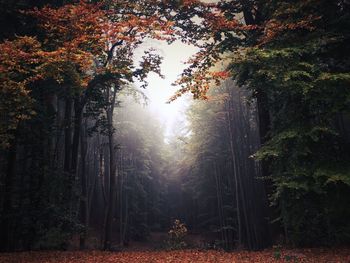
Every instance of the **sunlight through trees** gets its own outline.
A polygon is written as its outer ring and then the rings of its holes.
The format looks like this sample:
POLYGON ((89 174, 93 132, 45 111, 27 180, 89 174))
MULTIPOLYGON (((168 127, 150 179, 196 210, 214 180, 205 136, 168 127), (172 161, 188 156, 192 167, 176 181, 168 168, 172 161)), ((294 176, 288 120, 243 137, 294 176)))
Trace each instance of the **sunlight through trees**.
MULTIPOLYGON (((95 249, 112 251, 141 250, 201 249, 262 251, 241 253, 182 251, 153 253, 159 260, 211 262, 250 259, 256 262, 275 262, 281 261, 312 262, 349 260, 347 248, 337 250, 339 255, 320 249, 295 249, 302 247, 346 247, 350 241, 350 66, 349 58, 350 22, 350 3, 346 0, 299 0, 295 1, 255 0, 62 0, 18 1, 2 0, 0 4, 0 239, 0 251, 95 249)), ((115 260, 118 254, 72 252, 71 262, 103 260, 115 260)), ((129 257, 148 260, 153 254, 120 252, 120 262, 129 257)), ((37 253, 38 258, 52 262, 54 253, 37 253)), ((17 255, 0 254, 0 259, 11 260, 17 255)), ((17 256, 34 263, 29 254, 23 253, 17 256)))

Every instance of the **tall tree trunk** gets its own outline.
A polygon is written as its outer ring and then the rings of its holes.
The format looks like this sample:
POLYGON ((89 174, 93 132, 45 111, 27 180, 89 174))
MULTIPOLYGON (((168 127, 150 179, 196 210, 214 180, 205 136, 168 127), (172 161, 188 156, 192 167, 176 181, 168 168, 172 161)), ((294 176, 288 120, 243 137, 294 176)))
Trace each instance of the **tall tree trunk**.
POLYGON ((123 229, 123 181, 124 177, 123 158, 123 153, 121 149, 120 152, 120 156, 119 163, 120 161, 119 168, 119 173, 118 171, 119 178, 118 182, 119 186, 119 219, 120 217, 119 224, 120 242, 120 246, 123 246, 124 242, 123 229))
POLYGON ((12 219, 10 217, 12 209, 12 201, 13 195, 12 195, 14 183, 15 175, 15 166, 17 151, 17 146, 16 135, 15 138, 10 144, 10 147, 8 151, 7 160, 7 167, 5 175, 4 186, 5 184, 4 190, 4 194, 2 211, 1 218, 0 250, 4 251, 8 251, 12 249, 12 240, 11 236, 12 230, 11 223, 12 219))
POLYGON ((72 144, 71 161, 70 170, 71 176, 75 179, 77 168, 79 153, 79 146, 80 136, 82 124, 82 118, 83 106, 80 102, 79 97, 74 98, 74 124, 73 139, 72 144))
POLYGON ((111 97, 110 96, 109 92, 112 92, 112 98, 108 107, 106 114, 107 114, 108 128, 109 157, 109 161, 110 165, 109 164, 110 173, 109 180, 110 178, 109 185, 109 194, 107 207, 107 211, 105 223, 105 229, 104 250, 111 250, 112 235, 112 231, 114 212, 116 201, 116 197, 117 189, 116 185, 117 179, 116 181, 117 173, 116 175, 117 170, 116 159, 116 151, 114 143, 114 139, 113 134, 114 134, 113 119, 113 114, 115 105, 116 95, 117 90, 114 86, 113 89, 108 87, 107 98, 111 97))
POLYGON ((216 191, 217 207, 219 219, 220 228, 221 240, 224 244, 225 247, 226 245, 224 233, 224 226, 223 219, 222 206, 220 192, 219 188, 220 188, 216 166, 216 162, 214 160, 213 167, 215 183, 216 187, 215 186, 216 191))
POLYGON ((72 219, 76 220, 78 215, 79 198, 77 190, 77 185, 76 183, 78 178, 77 169, 78 171, 79 150, 80 140, 80 136, 82 124, 82 114, 84 105, 81 106, 80 99, 77 95, 74 99, 74 112, 73 133, 73 137, 71 147, 71 157, 69 169, 69 175, 70 179, 69 180, 71 184, 70 187, 70 208, 72 219))
MULTIPOLYGON (((235 194, 236 211, 237 227, 237 238, 238 246, 243 246, 242 233, 241 211, 240 198, 240 192, 238 180, 238 166, 235 155, 233 138, 234 138, 233 130, 232 117, 231 118, 232 113, 230 103, 229 101, 226 101, 226 106, 227 114, 226 118, 228 123, 228 129, 230 145, 230 150, 232 161, 234 179, 235 185, 235 190, 234 188, 235 194)), ((230 93, 229 88, 231 87, 227 87, 227 92, 230 93)))
POLYGON ((88 200, 89 198, 88 193, 88 189, 86 167, 86 157, 87 149, 86 132, 85 134, 86 126, 86 122, 85 120, 85 125, 81 127, 81 187, 80 210, 80 221, 84 228, 83 232, 80 235, 80 249, 85 249, 85 245, 88 232, 89 224, 89 207, 88 200))
MULTIPOLYGON (((65 128, 64 126, 65 141, 65 145, 64 150, 65 148, 64 157, 64 171, 68 174, 70 170, 71 158, 71 146, 72 148, 71 142, 72 128, 71 130, 72 106, 72 100, 70 94, 67 94, 65 101, 65 107, 64 122, 65 128)), ((69 93, 69 90, 66 92, 69 93)))

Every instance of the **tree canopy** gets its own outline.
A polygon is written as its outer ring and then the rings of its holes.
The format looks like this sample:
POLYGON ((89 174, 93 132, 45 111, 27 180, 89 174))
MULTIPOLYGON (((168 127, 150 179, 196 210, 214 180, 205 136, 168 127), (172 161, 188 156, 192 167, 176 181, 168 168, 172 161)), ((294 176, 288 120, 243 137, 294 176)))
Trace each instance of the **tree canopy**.
POLYGON ((349 208, 350 194, 350 65, 348 44, 350 40, 350 3, 346 0, 282 0, 224 0, 218 1, 174 0, 32 1, 27 0, 19 2, 2 1, 0 23, 5 30, 0 33, 0 250, 67 248, 74 237, 79 236, 80 248, 85 248, 93 231, 99 232, 99 247, 112 250, 113 244, 127 246, 130 240, 145 240, 152 231, 166 231, 174 219, 184 220, 191 231, 199 231, 206 236, 215 236, 215 242, 207 247, 262 249, 278 242, 298 246, 344 245, 350 241, 349 208), (162 57, 153 49, 144 50, 141 60, 135 63, 135 52, 145 40, 152 38, 172 44, 176 39, 198 48, 198 52, 186 62, 187 66, 174 84, 178 89, 169 102, 189 92, 195 100, 186 114, 188 122, 178 128, 177 137, 165 144, 161 124, 131 98, 144 97, 134 83, 146 89, 148 75, 152 72, 162 77, 161 68, 162 57))

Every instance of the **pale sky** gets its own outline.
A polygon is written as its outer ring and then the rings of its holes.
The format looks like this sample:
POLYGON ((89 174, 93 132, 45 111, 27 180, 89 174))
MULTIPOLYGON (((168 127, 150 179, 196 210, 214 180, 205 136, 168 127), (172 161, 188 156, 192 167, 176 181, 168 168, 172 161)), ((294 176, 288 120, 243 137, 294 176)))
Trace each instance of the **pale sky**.
POLYGON ((153 73, 149 75, 148 79, 149 85, 144 92, 149 99, 149 106, 151 111, 160 121, 165 127, 165 140, 167 141, 174 135, 173 132, 176 126, 179 122, 185 122, 186 120, 185 112, 189 105, 191 99, 191 95, 187 94, 168 104, 166 103, 179 87, 175 87, 171 85, 178 77, 179 75, 186 66, 183 62, 187 61, 189 57, 193 55, 197 50, 195 47, 184 44, 179 41, 174 42, 173 44, 169 45, 164 41, 155 40, 151 39, 144 43, 137 51, 135 56, 135 60, 142 56, 144 50, 150 48, 155 48, 164 58, 161 67, 162 74, 166 77, 163 79, 153 73))
MULTIPOLYGON (((169 46, 165 41, 150 39, 139 47, 135 55, 135 61, 138 61, 143 54, 144 49, 154 48, 157 49, 164 59, 161 68, 162 73, 165 77, 165 80, 154 74, 150 74, 148 78, 149 85, 144 92, 149 99, 149 106, 151 111, 160 121, 165 128, 165 140, 168 141, 174 134, 175 129, 179 122, 186 122, 186 118, 185 113, 191 101, 191 95, 187 94, 168 104, 166 103, 179 87, 175 87, 170 85, 175 81, 186 66, 182 63, 186 61, 199 50, 193 46, 187 45, 179 41, 176 41, 169 46)), ((202 2, 211 3, 219 2, 217 0, 202 0, 202 2)))

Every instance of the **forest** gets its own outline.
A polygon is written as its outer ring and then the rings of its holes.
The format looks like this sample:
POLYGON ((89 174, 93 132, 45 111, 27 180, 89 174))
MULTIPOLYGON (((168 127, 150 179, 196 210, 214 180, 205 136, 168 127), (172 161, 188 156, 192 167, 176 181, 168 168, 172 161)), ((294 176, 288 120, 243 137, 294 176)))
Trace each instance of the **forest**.
POLYGON ((350 262, 350 0, 27 0, 0 0, 0 262, 60 262, 54 258, 61 257, 67 262, 350 262), (160 80, 166 79, 165 58, 172 55, 169 68, 179 74, 168 88, 160 80), (170 94, 159 108, 152 110, 152 98, 165 90, 170 94), (194 50, 179 69, 175 58, 194 50), (166 110, 180 102, 182 108, 173 116, 166 110), (158 49, 154 43, 161 43, 158 49))

